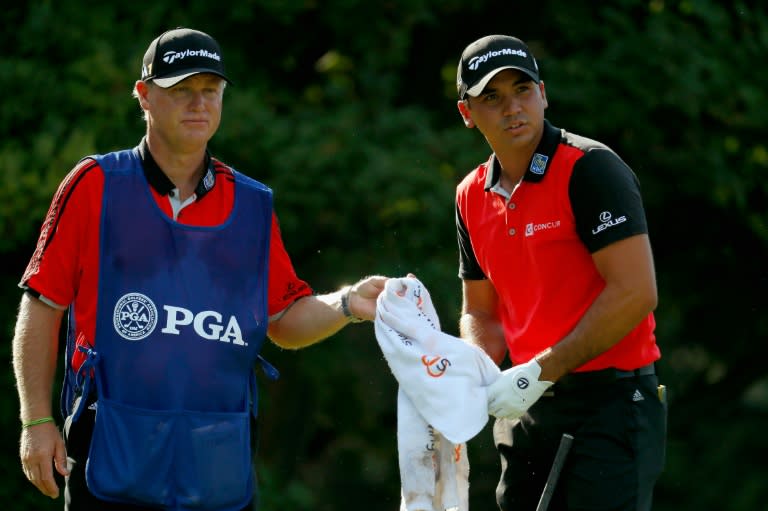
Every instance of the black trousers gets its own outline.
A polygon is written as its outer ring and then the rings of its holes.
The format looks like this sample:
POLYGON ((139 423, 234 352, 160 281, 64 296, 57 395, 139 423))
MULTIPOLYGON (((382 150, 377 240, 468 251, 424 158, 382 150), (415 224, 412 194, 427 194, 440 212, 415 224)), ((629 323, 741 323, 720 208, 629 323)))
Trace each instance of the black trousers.
POLYGON ((551 468, 562 434, 569 433, 574 439, 547 511, 651 511, 654 486, 663 469, 665 459, 667 412, 666 399, 660 396, 656 374, 615 376, 615 370, 605 370, 598 374, 570 375, 558 382, 518 420, 497 419, 494 425, 494 440, 501 459, 502 473, 497 489, 497 503, 502 511, 535 511, 551 468))
MULTIPOLYGON (((98 499, 91 494, 86 483, 85 470, 95 419, 95 411, 91 409, 85 409, 76 423, 72 424, 69 418, 65 421, 64 434, 68 460, 71 465, 70 475, 65 478, 64 498, 65 502, 65 511, 164 511, 166 508, 148 507, 115 503, 98 499)), ((257 422, 252 418, 251 431, 252 458, 255 465, 255 454, 257 443, 257 422)), ((256 495, 253 500, 240 511, 256 511, 258 507, 258 499, 256 495)), ((258 496, 258 488, 255 484, 257 494, 258 496)))

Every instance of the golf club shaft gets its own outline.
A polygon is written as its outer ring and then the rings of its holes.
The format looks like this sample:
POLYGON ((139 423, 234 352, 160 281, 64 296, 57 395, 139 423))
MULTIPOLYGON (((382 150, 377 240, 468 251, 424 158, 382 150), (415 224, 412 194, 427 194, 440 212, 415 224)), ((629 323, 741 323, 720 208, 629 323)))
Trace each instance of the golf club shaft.
POLYGON ((538 505, 535 511, 546 511, 555 489, 563 465, 574 438, 571 434, 564 433, 561 438, 556 454, 541 497, 538 505))

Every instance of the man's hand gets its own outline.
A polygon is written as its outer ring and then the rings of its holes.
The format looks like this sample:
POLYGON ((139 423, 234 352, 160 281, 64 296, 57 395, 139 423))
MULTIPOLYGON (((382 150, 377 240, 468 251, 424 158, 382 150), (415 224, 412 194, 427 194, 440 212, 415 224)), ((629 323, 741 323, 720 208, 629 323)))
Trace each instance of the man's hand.
POLYGON ((387 282, 384 293, 379 297, 379 305, 377 312, 386 325, 403 335, 412 339, 424 342, 433 334, 440 331, 440 326, 437 314, 428 291, 413 275, 409 274, 407 278, 392 278, 387 282))
POLYGON ((499 418, 516 419, 523 415, 541 396, 554 382, 540 381, 541 368, 535 358, 526 363, 517 365, 502 372, 500 377, 488 387, 488 408, 489 414, 499 418))
POLYGON ((20 447, 20 456, 24 472, 29 481, 37 487, 40 492, 49 497, 56 499, 59 495, 59 488, 54 478, 53 467, 63 476, 69 475, 67 464, 66 452, 63 439, 58 429, 54 423, 45 423, 22 429, 20 447))
POLYGON ((377 298, 384 288, 388 278, 383 276, 370 276, 361 280, 352 286, 349 293, 349 300, 348 305, 351 313, 357 317, 366 320, 373 320, 375 316, 376 310, 377 298))

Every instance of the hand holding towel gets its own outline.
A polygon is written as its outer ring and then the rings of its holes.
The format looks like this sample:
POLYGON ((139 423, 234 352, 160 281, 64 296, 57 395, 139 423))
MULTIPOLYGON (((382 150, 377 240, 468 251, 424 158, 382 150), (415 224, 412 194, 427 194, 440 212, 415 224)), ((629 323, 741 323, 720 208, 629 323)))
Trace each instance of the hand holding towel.
POLYGON ((378 297, 376 318, 374 323, 377 339, 390 368, 401 387, 427 422, 436 428, 453 443, 463 443, 478 434, 488 421, 488 402, 487 387, 499 377, 500 370, 483 350, 460 339, 440 331, 439 321, 427 289, 414 277, 388 279, 384 290, 378 297))

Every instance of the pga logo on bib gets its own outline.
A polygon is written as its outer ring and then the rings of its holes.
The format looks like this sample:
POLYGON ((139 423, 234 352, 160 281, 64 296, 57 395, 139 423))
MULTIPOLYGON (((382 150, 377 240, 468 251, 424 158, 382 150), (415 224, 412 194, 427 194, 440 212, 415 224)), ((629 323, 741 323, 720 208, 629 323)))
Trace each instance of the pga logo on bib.
MULTIPOLYGON (((234 315, 230 316, 225 325, 222 316, 219 312, 209 310, 196 313, 186 308, 169 305, 163 305, 164 326, 161 333, 180 336, 182 328, 191 326, 197 335, 206 340, 217 340, 241 346, 248 346, 242 337, 242 331, 234 315)), ((113 318, 114 328, 121 337, 131 341, 138 341, 148 337, 155 329, 159 320, 158 309, 152 300, 144 294, 138 293, 128 293, 121 297, 117 302, 114 309, 113 318)))

